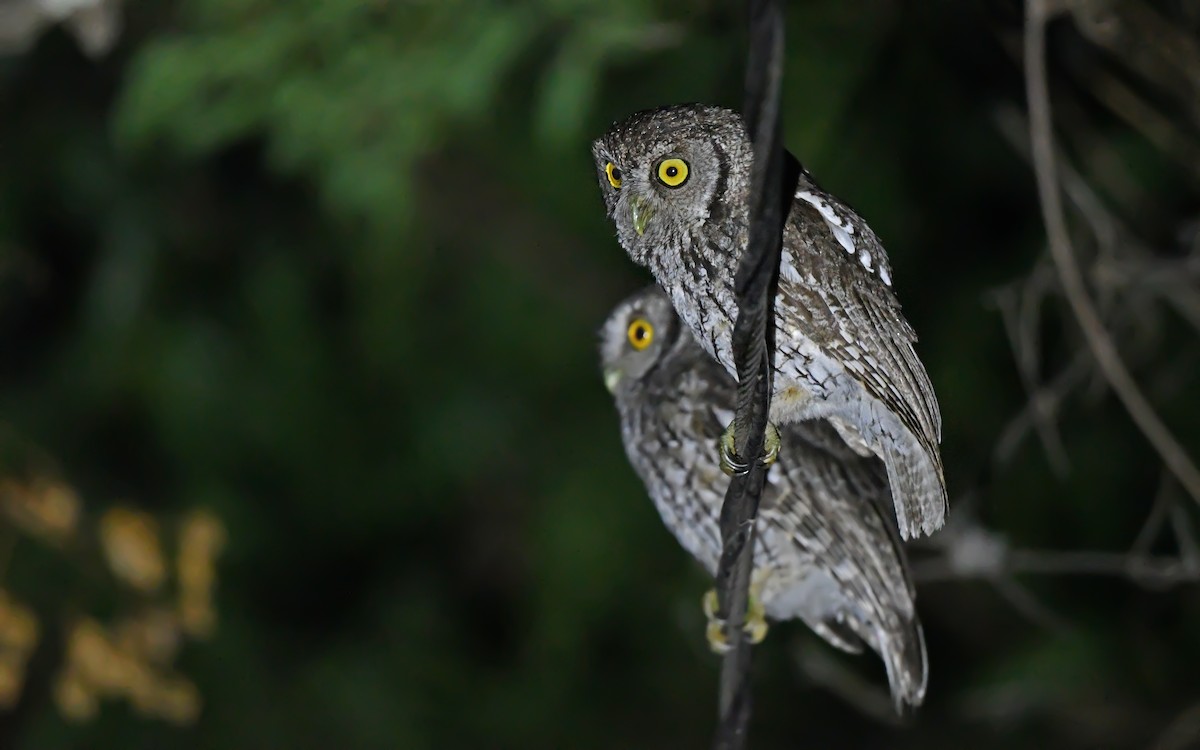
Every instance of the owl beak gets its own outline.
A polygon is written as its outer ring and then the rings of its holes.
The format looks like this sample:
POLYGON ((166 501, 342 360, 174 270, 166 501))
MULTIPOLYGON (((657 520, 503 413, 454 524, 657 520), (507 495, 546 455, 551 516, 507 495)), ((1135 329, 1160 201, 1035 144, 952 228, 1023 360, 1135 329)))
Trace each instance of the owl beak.
POLYGON ((606 369, 604 372, 604 382, 607 389, 610 393, 614 393, 623 374, 620 370, 615 368, 613 369, 606 369))
POLYGON ((653 216, 654 212, 651 206, 644 200, 636 196, 632 196, 629 200, 630 209, 634 228, 638 236, 642 236, 648 223, 653 216))

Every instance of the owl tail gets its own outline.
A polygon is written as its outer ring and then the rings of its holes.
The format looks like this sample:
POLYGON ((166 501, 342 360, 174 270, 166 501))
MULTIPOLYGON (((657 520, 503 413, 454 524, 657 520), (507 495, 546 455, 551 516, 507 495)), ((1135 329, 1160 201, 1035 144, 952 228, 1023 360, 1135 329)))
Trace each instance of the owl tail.
POLYGON ((900 533, 905 540, 931 534, 944 526, 947 506, 947 498, 940 455, 936 446, 920 440, 893 416, 890 432, 897 437, 876 449, 886 467, 900 533))
POLYGON ((906 706, 914 708, 922 704, 926 691, 928 672, 928 662, 923 630, 915 616, 903 629, 891 632, 880 632, 877 636, 880 640, 878 650, 885 665, 891 691, 897 712, 904 715, 906 706))

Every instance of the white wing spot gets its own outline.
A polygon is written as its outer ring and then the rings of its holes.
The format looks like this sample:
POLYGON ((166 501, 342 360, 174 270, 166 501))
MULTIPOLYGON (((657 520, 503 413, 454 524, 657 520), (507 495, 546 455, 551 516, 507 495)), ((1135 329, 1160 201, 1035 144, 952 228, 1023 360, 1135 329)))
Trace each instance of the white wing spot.
POLYGON ((802 278, 792 262, 790 255, 785 253, 781 263, 780 272, 781 278, 793 282, 798 283, 802 283, 802 278))
POLYGON ((859 255, 859 259, 862 264, 868 271, 872 271, 872 257, 868 251, 864 249, 859 255))
POLYGON ((886 267, 881 266, 879 270, 879 274, 881 279, 886 285, 891 286, 892 282, 890 275, 886 267))
POLYGON ((854 228, 852 224, 844 219, 825 201, 808 191, 798 191, 795 197, 811 205, 817 209, 831 230, 837 240, 847 252, 853 255, 855 251, 855 246, 853 238, 854 228))

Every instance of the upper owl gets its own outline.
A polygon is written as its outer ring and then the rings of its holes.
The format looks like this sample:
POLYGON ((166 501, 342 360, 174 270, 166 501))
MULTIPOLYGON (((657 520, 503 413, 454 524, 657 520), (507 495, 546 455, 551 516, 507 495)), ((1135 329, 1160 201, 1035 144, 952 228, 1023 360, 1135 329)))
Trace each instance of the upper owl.
MULTIPOLYGON (((905 538, 931 533, 944 524, 946 497, 940 453, 941 418, 931 382, 914 349, 915 333, 901 314, 886 253, 873 231, 852 209, 820 188, 807 172, 801 173, 784 231, 783 250, 775 309, 776 341, 771 420, 781 424, 812 418, 826 418, 856 452, 878 455, 885 463, 901 532, 905 538)), ((599 182, 620 242, 633 260, 649 268, 701 345, 731 373, 736 373, 730 334, 738 311, 732 282, 748 237, 748 198, 753 152, 743 121, 737 112, 690 103, 640 112, 615 125, 592 145, 599 182)))

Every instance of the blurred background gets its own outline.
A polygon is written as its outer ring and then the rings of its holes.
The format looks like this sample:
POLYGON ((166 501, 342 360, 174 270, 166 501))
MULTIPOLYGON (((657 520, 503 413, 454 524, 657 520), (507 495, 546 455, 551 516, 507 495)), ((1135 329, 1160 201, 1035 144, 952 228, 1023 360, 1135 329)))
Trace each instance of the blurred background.
MULTIPOLYGON (((0 748, 650 748, 707 746, 715 724, 717 660, 707 652, 699 599, 710 583, 665 530, 622 454, 615 412, 597 371, 596 330, 613 304, 650 279, 622 253, 605 218, 588 146, 612 121, 644 107, 695 100, 740 107, 745 41, 740 3, 642 0, 421 1, 267 0, 2 0, 0 17, 0 748)), ((892 718, 879 661, 838 655, 797 622, 778 626, 755 652, 753 748, 1200 748, 1200 600, 1195 491, 1173 477, 1098 371, 1051 263, 1028 148, 1020 2, 819 1, 790 4, 785 81, 785 141, 822 184, 864 214, 889 249, 898 291, 941 401, 952 526, 911 553, 930 651, 928 703, 909 721, 892 718)), ((1192 462, 1200 448, 1200 2, 1068 2, 1048 31, 1048 73, 1072 248, 1105 326, 1140 388, 1192 462)))

